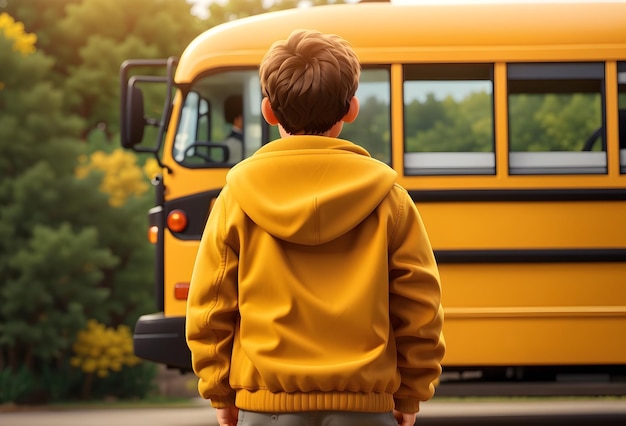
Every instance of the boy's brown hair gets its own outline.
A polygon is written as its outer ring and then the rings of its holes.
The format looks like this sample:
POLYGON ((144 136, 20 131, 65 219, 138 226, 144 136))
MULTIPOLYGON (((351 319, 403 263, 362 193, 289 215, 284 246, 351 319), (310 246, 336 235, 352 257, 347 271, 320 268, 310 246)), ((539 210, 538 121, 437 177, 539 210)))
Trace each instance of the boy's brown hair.
POLYGON ((296 30, 288 38, 274 43, 263 59, 260 66, 260 79, 263 95, 267 97, 276 118, 288 133, 322 134, 330 129, 346 115, 357 89, 360 75, 360 63, 350 44, 339 36, 332 34, 325 34, 311 30, 296 30))

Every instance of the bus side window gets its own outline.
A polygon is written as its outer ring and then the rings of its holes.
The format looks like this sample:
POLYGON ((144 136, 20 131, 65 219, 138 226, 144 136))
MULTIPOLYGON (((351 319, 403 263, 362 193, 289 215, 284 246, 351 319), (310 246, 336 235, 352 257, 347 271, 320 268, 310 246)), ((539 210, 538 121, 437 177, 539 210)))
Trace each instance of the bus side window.
POLYGON ((603 110, 604 100, 604 63, 552 63, 530 64, 508 64, 508 93, 510 174, 601 174, 607 172, 605 119, 603 110))
POLYGON ((413 64, 404 66, 404 133, 405 143, 404 166, 406 175, 484 175, 495 174, 493 88, 493 64, 413 64))
POLYGON ((389 67, 379 68, 363 68, 356 96, 360 102, 360 112, 354 123, 345 123, 340 137, 364 147, 374 158, 391 165, 390 83, 389 67))
POLYGON ((618 124, 620 156, 620 169, 622 174, 626 174, 626 62, 618 62, 617 66, 618 72, 618 97, 619 119, 618 124))

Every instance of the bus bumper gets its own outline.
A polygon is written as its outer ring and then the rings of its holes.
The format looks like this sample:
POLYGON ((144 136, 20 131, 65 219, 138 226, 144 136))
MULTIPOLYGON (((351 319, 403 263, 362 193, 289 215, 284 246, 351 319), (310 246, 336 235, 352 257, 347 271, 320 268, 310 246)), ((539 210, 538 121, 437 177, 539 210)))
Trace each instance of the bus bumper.
POLYGON ((192 371, 191 362, 191 354, 186 343, 185 334, 185 317, 167 317, 161 312, 141 316, 136 322, 133 339, 134 352, 137 357, 147 360, 166 365, 171 368, 176 368, 182 371, 192 371))

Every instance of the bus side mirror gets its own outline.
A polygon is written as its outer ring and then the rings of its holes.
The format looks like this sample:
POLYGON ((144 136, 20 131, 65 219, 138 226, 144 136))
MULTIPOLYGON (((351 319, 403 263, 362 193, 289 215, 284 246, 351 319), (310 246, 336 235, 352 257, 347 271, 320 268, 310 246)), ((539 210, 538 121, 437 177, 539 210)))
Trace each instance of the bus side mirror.
POLYGON ((125 117, 122 117, 121 143, 124 148, 131 149, 142 142, 144 134, 144 130, 147 123, 145 118, 143 94, 141 90, 133 84, 129 84, 130 89, 127 93, 125 117))
POLYGON ((123 147, 134 151, 153 154, 160 167, 164 168, 171 172, 170 168, 162 163, 159 153, 170 117, 172 105, 173 77, 178 60, 174 56, 166 59, 137 59, 124 61, 120 68, 120 142, 123 147), (145 116, 143 93, 136 85, 138 83, 165 83, 167 88, 164 107, 160 119, 156 119, 145 116), (166 76, 156 75, 143 75, 137 74, 130 76, 130 70, 139 67, 166 67, 167 72, 166 76), (148 125, 158 128, 158 135, 153 146, 141 147, 144 136, 144 129, 148 125))

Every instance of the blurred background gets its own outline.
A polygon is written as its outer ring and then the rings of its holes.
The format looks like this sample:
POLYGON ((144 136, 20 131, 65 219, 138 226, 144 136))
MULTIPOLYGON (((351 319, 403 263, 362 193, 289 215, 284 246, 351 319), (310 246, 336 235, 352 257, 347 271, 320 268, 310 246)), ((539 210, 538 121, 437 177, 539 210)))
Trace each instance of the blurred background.
MULTIPOLYGON (((312 6, 345 1, 249 0, 0 0, 0 404, 31 404, 90 399, 139 399, 161 394, 196 395, 194 376, 159 370, 156 365, 134 357, 132 347, 132 327, 140 315, 154 311, 154 247, 148 243, 146 211, 154 204, 150 178, 160 170, 154 159, 122 150, 119 140, 119 68, 124 59, 179 57, 186 45, 200 33, 220 23, 273 10, 312 6)), ((146 109, 163 107, 146 95, 146 109)))

